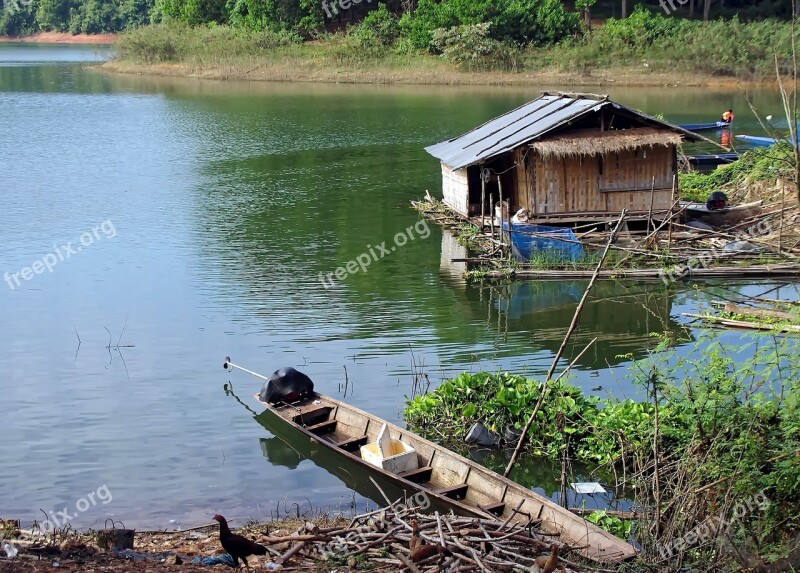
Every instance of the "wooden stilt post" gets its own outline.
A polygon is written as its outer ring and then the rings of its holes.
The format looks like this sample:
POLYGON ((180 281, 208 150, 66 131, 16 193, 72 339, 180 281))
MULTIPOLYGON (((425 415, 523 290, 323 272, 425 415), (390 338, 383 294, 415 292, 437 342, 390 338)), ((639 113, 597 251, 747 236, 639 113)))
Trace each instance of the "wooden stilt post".
POLYGON ((483 175, 483 171, 481 169, 481 233, 483 233, 483 228, 485 224, 485 218, 484 220, 485 210, 485 180, 483 175))

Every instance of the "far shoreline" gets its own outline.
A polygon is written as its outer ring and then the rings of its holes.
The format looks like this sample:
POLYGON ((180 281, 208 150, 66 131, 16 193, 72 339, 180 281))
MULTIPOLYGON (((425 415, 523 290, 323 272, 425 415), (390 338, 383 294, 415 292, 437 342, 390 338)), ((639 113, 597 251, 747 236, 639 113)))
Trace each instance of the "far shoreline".
POLYGON ((99 45, 115 44, 118 38, 118 34, 75 34, 56 32, 41 32, 36 34, 27 36, 0 36, 0 43, 26 43, 43 44, 47 43, 54 44, 99 45))
POLYGON ((567 73, 556 70, 546 70, 516 73, 508 72, 465 72, 449 70, 381 68, 357 69, 340 66, 328 69, 313 62, 288 58, 283 62, 266 59, 254 66, 252 59, 242 66, 234 62, 221 65, 200 65, 181 62, 150 64, 114 59, 108 61, 95 68, 109 73, 161 77, 176 77, 206 80, 227 80, 265 82, 445 86, 461 87, 476 86, 517 87, 549 85, 592 86, 656 87, 673 88, 698 87, 734 89, 752 87, 776 88, 775 80, 744 80, 733 77, 706 76, 702 74, 658 72, 643 72, 638 69, 599 70, 588 74, 567 73))

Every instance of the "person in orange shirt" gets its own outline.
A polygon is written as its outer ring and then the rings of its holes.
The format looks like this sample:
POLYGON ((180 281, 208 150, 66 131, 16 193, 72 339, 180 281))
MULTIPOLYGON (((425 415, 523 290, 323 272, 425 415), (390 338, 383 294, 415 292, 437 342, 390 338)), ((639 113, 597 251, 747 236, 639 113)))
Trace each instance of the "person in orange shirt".
POLYGON ((730 124, 733 122, 735 116, 734 115, 732 109, 730 109, 722 113, 721 121, 730 124))

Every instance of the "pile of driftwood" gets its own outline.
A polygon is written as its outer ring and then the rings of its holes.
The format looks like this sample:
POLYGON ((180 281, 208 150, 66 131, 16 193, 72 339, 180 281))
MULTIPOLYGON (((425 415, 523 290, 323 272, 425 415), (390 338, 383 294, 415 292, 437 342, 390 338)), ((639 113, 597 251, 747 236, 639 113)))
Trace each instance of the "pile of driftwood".
POLYGON ((386 570, 419 573, 435 571, 516 571, 550 573, 557 571, 580 571, 580 566, 566 558, 569 552, 578 548, 565 546, 535 529, 536 523, 512 524, 509 519, 504 521, 461 517, 450 514, 424 514, 397 502, 387 507, 357 516, 348 523, 337 527, 321 528, 308 522, 293 535, 269 541, 282 543, 277 549, 286 551, 273 561, 287 565, 288 560, 302 558, 317 562, 323 560, 331 564, 355 568, 361 563, 369 562, 370 566, 386 570))

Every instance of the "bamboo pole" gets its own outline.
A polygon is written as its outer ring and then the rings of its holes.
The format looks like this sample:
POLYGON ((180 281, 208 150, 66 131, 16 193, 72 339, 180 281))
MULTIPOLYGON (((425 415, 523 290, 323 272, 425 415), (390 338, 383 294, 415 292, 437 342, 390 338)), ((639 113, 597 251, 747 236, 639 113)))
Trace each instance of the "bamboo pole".
POLYGON ((672 207, 671 208, 669 218, 668 238, 667 243, 667 249, 668 253, 671 249, 672 235, 673 224, 672 226, 673 217, 675 216, 674 209, 677 203, 676 197, 677 185, 677 173, 674 173, 673 180, 671 198, 672 207))
POLYGON ((494 222, 495 218, 494 211, 494 202, 493 193, 490 193, 490 215, 491 233, 491 237, 493 241, 494 239, 494 222))
POLYGON ((505 215, 504 212, 503 193, 501 181, 499 175, 497 179, 498 183, 499 196, 500 214, 500 241, 502 246, 505 242, 504 233, 504 219, 505 215))
POLYGON ((648 213, 647 227, 648 233, 651 229, 652 223, 652 214, 654 199, 655 177, 654 175, 651 182, 650 199, 648 213))
POLYGON ((485 179, 481 173, 481 232, 483 232, 484 225, 485 221, 484 217, 485 215, 485 179))

